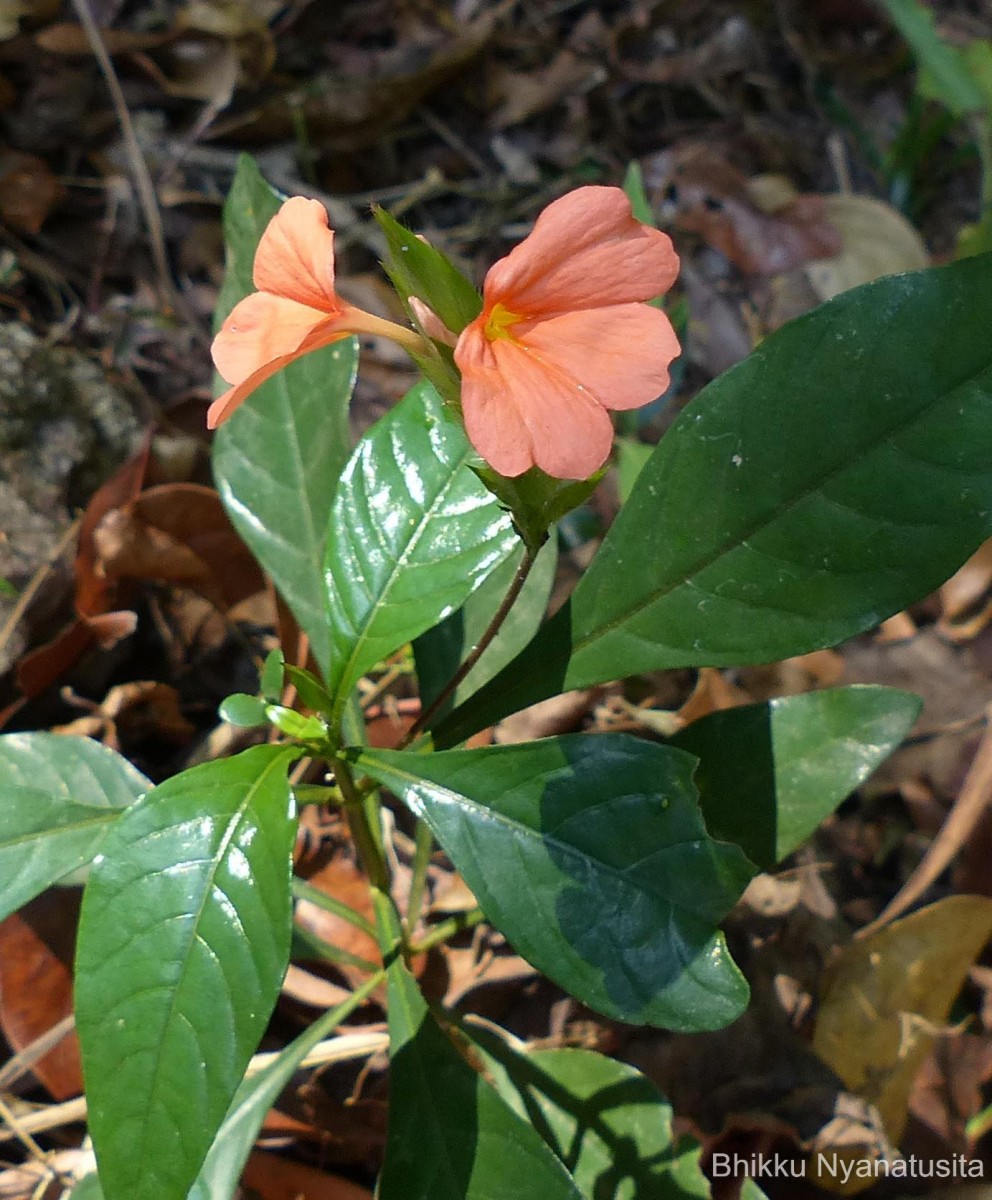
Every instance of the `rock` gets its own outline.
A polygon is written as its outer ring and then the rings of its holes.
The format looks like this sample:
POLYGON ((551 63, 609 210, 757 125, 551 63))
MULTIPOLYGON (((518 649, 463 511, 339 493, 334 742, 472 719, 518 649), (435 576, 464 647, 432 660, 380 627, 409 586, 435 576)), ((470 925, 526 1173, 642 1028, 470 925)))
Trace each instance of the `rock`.
MULTIPOLYGON (((92 494, 136 449, 142 429, 127 399, 105 377, 96 363, 74 349, 49 345, 19 323, 0 323, 0 576, 20 591, 43 563, 52 557, 75 509, 84 507, 92 494)), ((0 650, 0 672, 7 669, 24 647, 27 632, 22 626, 0 650)), ((0 597, 0 627, 7 618, 16 600, 0 597)))

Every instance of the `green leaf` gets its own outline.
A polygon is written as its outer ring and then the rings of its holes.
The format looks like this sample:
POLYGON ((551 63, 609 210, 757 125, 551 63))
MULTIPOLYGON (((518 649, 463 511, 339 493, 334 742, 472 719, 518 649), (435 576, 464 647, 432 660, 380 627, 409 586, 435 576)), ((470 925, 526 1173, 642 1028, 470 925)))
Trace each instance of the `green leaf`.
MULTIPOLYGON (((348 406, 355 378, 358 344, 348 338, 308 355, 289 365, 255 391, 214 435, 213 466, 218 490, 232 522, 261 565, 273 579, 311 643, 317 663, 325 669, 330 654, 320 566, 333 492, 350 448, 348 406)), ((254 290, 251 275, 256 244, 281 203, 277 194, 266 184, 253 161, 243 155, 225 209, 224 220, 229 262, 217 312, 218 323, 242 297, 254 290)))
POLYGON ((267 655, 260 675, 259 693, 264 699, 275 703, 280 701, 284 684, 285 663, 284 654, 280 648, 276 648, 267 655))
POLYGON ((877 624, 940 585, 992 531, 992 342, 987 335, 992 291, 992 255, 891 278, 850 291, 769 336, 749 358, 712 383, 684 410, 642 470, 631 494, 572 598, 505 670, 435 730, 436 743, 449 745, 509 713, 547 696, 640 672, 674 667, 772 661, 836 643, 877 624))
POLYGON ((433 388, 419 384, 361 440, 342 476, 330 519, 325 573, 333 652, 328 680, 338 716, 358 680, 369 668, 455 610, 519 544, 510 519, 466 465, 473 454, 460 424, 449 415, 433 388))
POLYGON ((388 1013, 391 1048, 390 1103, 386 1153, 377 1193, 378 1200, 561 1200, 581 1200, 581 1195, 560 1163, 532 1127, 513 1112, 486 1081, 470 1067, 432 1017, 411 975, 397 954, 388 969, 388 1013))
POLYGON ((118 819, 119 810, 75 804, 34 788, 5 785, 0 796, 2 815, 0 822, 0 921, 50 886, 91 861, 99 852, 110 826, 118 819))
POLYGON ((963 54, 939 36, 933 12, 917 0, 882 0, 891 19, 910 46, 922 71, 921 92, 929 98, 938 100, 957 116, 984 109, 986 101, 981 89, 973 77, 963 54))
POLYGON ((58 735, 43 732, 9 734, 0 736, 0 805, 7 786, 12 785, 43 791, 62 801, 102 808, 126 808, 141 798, 153 785, 119 754, 88 738, 58 735))
POLYGON ((197 1179, 190 1190, 188 1200, 229 1200, 236 1192, 241 1174, 266 1115, 309 1053, 382 983, 382 972, 353 993, 340 1005, 324 1013, 256 1075, 242 1082, 212 1145, 197 1179))
POLYGON ((889 687, 861 686, 825 690, 712 713, 684 729, 670 743, 700 758, 695 778, 707 827, 714 837, 737 843, 757 866, 767 871, 806 840, 821 821, 901 743, 916 720, 923 702, 918 697, 889 687))
POLYGON ((614 447, 617 466, 617 487, 621 504, 626 503, 640 473, 652 454, 654 447, 631 437, 616 437, 614 447))
POLYGON ((691 779, 694 759, 680 751, 618 735, 593 737, 571 736, 518 745, 426 755, 369 750, 359 756, 360 767, 399 796, 431 829, 491 920, 526 959, 587 1005, 618 1019, 689 1031, 720 1027, 739 1015, 747 1001, 747 988, 715 927, 739 896, 754 871, 737 847, 715 843, 707 836, 691 779))
POLYGON ((82 1048, 90 1125, 106 1200, 185 1200, 267 1022, 286 967, 291 927, 290 870, 295 824, 286 772, 292 754, 283 747, 264 746, 189 770, 158 787, 116 821, 84 894, 76 963, 76 1020, 82 1048))
MULTIPOLYGON (((458 610, 416 639, 413 646, 422 705, 426 708, 437 696, 485 631, 510 587, 523 554, 523 546, 500 565, 458 610)), ((520 594, 489 647, 455 691, 452 703, 460 703, 494 676, 535 634, 545 613, 554 581, 557 562, 557 547, 551 538, 540 551, 520 594)))
POLYGON ((413 296, 426 303, 453 334, 458 334, 482 311, 482 299, 474 287, 439 250, 416 237, 414 233, 402 226, 384 209, 377 207, 372 211, 386 237, 388 254, 384 266, 403 301, 413 296))
POLYGON ((268 720, 266 701, 258 696, 241 693, 235 693, 225 698, 219 706, 218 712, 222 720, 237 727, 250 728, 266 724, 268 720))
POLYGON ((633 1067, 585 1049, 513 1050, 503 1039, 475 1025, 466 1031, 486 1056, 487 1076, 507 1103, 522 1117, 530 1121, 565 1165, 586 1200, 599 1200, 603 1197, 642 1196, 657 1200, 710 1200, 710 1184, 700 1167, 701 1147, 695 1142, 676 1145, 672 1131, 673 1109, 653 1083, 633 1067))
POLYGON ((90 739, 39 733, 23 733, 0 736, 0 920, 9 915, 57 881, 74 882, 73 873, 88 864, 100 851, 108 831, 122 809, 136 802, 152 785, 121 756, 90 739))
POLYGON ((642 168, 638 162, 633 161, 628 164, 623 183, 623 188, 631 204, 633 216, 642 223, 652 227, 657 227, 654 213, 646 192, 642 168))

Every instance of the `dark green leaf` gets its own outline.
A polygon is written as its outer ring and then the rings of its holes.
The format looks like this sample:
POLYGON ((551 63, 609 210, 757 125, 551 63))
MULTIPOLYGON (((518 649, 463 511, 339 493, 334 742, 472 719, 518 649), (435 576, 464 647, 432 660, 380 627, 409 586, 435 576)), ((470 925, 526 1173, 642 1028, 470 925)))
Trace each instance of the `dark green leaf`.
MULTIPOLYGON (((254 392, 214 435, 213 464, 217 487, 233 524, 266 571, 270 574, 311 643, 317 663, 324 669, 330 655, 320 567, 333 491, 350 449, 348 406, 355 376, 357 355, 355 339, 346 339, 293 362, 254 392)), ((251 275, 256 244, 280 202, 251 159, 242 156, 225 210, 225 233, 229 256, 227 274, 217 309, 218 322, 245 295, 253 291, 251 275)))
POLYGON ((992 255, 912 274, 890 277, 849 292, 770 335, 748 359, 712 383, 680 416, 642 471, 629 498, 572 598, 515 661, 434 732, 439 744, 449 744, 515 710, 555 693, 645 671, 689 665, 724 665, 775 660, 826 646, 869 628, 939 586, 992 531, 992 341, 989 337, 992 255))
POLYGON ((901 743, 918 716, 922 703, 918 696, 888 688, 867 686, 831 689, 713 713, 682 730, 671 742, 701 759, 695 778, 707 827, 714 837, 738 843, 753 862, 766 871, 805 841, 821 821, 901 743))
MULTIPOLYGON (((524 552, 521 546, 517 552, 501 564, 457 611, 416 639, 414 650, 420 694, 424 708, 433 701, 487 628, 512 582, 524 552)), ((551 538, 541 550, 520 594, 489 647, 455 691, 453 703, 460 703, 496 674, 534 635, 545 613, 555 575, 558 549, 551 538)))
POLYGON ((457 335, 482 311, 482 300, 475 288, 439 250, 417 238, 412 232, 401 225, 386 210, 376 207, 373 214, 386 235, 388 255, 384 265, 401 298, 405 301, 412 295, 428 305, 450 331, 457 335))
POLYGON ((659 1200, 710 1200, 710 1183, 699 1167, 701 1148, 697 1142, 676 1145, 672 1132, 672 1108, 653 1083, 632 1067, 585 1049, 548 1049, 518 1053, 501 1038, 479 1027, 467 1031, 486 1056, 487 1076, 513 1110, 532 1123, 567 1168, 586 1200, 635 1196, 659 1200))
POLYGON ((221 719, 235 726, 249 728, 267 724, 267 702, 258 696, 241 693, 235 693, 225 698, 219 706, 218 711, 221 719))
POLYGON ((390 1105, 386 1153, 377 1193, 379 1200, 563 1200, 581 1200, 581 1194, 558 1161, 532 1127, 514 1113, 487 1082, 470 1067, 432 1017, 423 998, 399 955, 388 969, 388 1011, 391 1048, 390 1105))
POLYGON ((106 1200, 185 1200, 271 1013, 286 966, 290 937, 290 868, 295 826, 286 774, 291 755, 284 747, 263 746, 186 772, 161 785, 119 819, 106 839, 103 856, 93 867, 83 902, 76 967, 76 1017, 83 1055, 90 1125, 106 1200))
POLYGON ((476 896, 485 913, 525 958, 585 1003, 615 1018, 687 1030, 721 1027, 739 1014, 747 1000, 747 988, 715 928, 754 873, 737 847, 715 843, 707 836, 691 779, 694 760, 684 752, 619 735, 592 737, 573 736, 503 747, 425 755, 368 750, 359 757, 360 766, 399 796, 430 828, 476 896))
POLYGON ((634 485, 640 473, 652 454, 654 447, 630 437, 616 437, 614 449, 617 465, 617 487, 621 503, 625 503, 633 490, 634 485))
POLYGON ((451 417, 431 386, 419 384, 361 440, 343 474, 330 519, 325 573, 333 651, 328 679, 338 715, 356 683, 369 668, 455 610, 519 544, 509 518, 466 465, 472 454, 461 425, 451 417))

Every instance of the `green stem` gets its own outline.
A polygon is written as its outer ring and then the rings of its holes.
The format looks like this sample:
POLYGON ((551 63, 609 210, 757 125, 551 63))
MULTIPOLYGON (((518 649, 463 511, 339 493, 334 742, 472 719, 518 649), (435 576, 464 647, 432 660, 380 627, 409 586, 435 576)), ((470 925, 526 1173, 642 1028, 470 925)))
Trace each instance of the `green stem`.
POLYGON ((405 749, 430 723, 443 708, 495 638, 519 595, 529 575, 537 556, 537 549, 526 544, 523 556, 508 590, 489 624, 470 653, 452 677, 432 702, 421 714, 398 744, 397 749, 405 749))
POLYGON ((376 972, 380 970, 380 964, 364 958, 334 945, 315 934, 309 930, 297 925, 294 930, 294 935, 307 944, 320 958, 341 966, 349 966, 365 972, 376 972))
POLYGON ((422 907, 428 872, 434 841, 432 833, 425 821, 418 820, 415 832, 415 847, 409 896, 405 926, 406 935, 408 940, 418 922, 422 907))
POLYGON ((345 800, 344 811, 351 835, 360 859, 372 886, 388 894, 391 880, 391 873, 380 842, 377 798, 375 794, 362 795, 356 787, 349 764, 341 758, 335 761, 335 779, 345 800))
POLYGON ((306 900, 346 921, 374 939, 377 935, 376 926, 365 917, 354 909, 303 880, 294 877, 292 886, 293 894, 296 898, 306 900))
POLYGON ((485 919, 484 914, 480 908, 475 908, 466 912, 457 914, 434 927, 420 940, 409 942, 408 949, 411 954, 418 954, 429 950, 438 945, 442 944, 466 929, 471 928, 479 924, 485 919))

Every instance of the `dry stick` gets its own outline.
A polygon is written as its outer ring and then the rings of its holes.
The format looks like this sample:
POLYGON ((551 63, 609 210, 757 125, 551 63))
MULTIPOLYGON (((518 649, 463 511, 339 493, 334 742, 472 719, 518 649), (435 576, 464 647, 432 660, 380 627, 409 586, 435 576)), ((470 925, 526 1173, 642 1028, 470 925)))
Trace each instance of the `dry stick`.
POLYGON ((508 590, 490 623, 466 659, 430 705, 421 714, 398 744, 396 749, 403 750, 421 733, 449 699, 476 664, 497 634, 519 594, 534 564, 537 552, 526 545, 524 554, 508 590))
POLYGON ((111 60, 87 0, 72 0, 73 5, 107 85, 121 130, 151 245, 153 259, 166 297, 174 301, 176 296, 166 252, 163 228, 154 186, 138 141, 124 95, 111 60))
POLYGON ((938 833, 921 861, 894 898, 876 919, 856 932, 856 937, 863 938, 875 932, 902 914, 918 900, 945 870, 977 824, 992 799, 992 704, 986 710, 986 729, 969 769, 959 794, 938 833))

